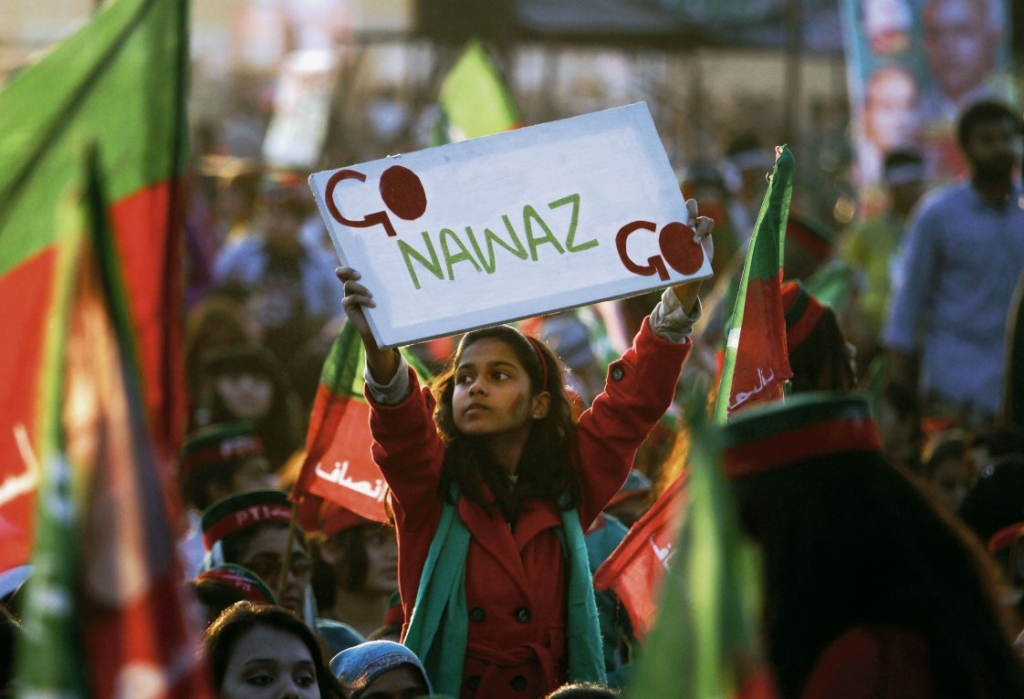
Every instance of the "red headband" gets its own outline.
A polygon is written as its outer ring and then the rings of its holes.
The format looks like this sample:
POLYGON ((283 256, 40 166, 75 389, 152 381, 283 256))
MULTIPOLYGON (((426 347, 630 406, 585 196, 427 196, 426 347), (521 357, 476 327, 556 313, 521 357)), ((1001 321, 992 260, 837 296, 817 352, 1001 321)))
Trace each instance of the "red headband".
POLYGON ((293 508, 287 505, 275 504, 259 504, 234 511, 212 524, 204 530, 203 535, 204 544, 207 550, 211 549, 214 543, 239 530, 259 523, 270 522, 277 522, 290 523, 293 508))
POLYGON ((765 438, 730 448, 723 453, 723 460, 727 474, 730 478, 735 479, 775 470, 806 459, 828 456, 846 451, 857 450, 879 451, 881 446, 874 421, 869 417, 852 417, 814 424, 798 429, 771 435, 765 438))
POLYGON ((240 460, 252 456, 261 455, 265 453, 262 442, 258 436, 243 435, 231 438, 187 454, 182 461, 182 468, 188 471, 198 468, 222 464, 226 462, 240 460))
POLYGON ((882 451, 876 426, 865 397, 851 395, 839 397, 823 393, 807 393, 777 404, 771 404, 759 409, 752 409, 728 424, 723 431, 725 441, 722 460, 727 476, 737 479, 777 470, 808 459, 828 457, 851 451, 882 451))
POLYGON ((196 580, 203 580, 212 579, 226 584, 241 592, 246 599, 252 602, 263 604, 273 604, 274 600, 268 597, 262 589, 244 576, 235 571, 222 568, 215 568, 199 574, 196 580))
POLYGON ((527 335, 523 336, 529 341, 537 355, 542 372, 542 383, 541 390, 545 392, 548 388, 548 373, 547 364, 542 350, 537 340, 527 335))
POLYGON ((994 554, 1012 545, 1024 532, 1024 522, 1017 522, 1001 529, 991 536, 987 542, 987 547, 990 553, 994 554))

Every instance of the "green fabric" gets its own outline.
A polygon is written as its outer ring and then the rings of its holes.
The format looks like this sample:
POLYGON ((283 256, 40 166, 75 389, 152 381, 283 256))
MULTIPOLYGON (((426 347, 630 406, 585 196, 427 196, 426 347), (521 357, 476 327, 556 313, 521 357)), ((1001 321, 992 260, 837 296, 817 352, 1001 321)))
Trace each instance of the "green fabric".
POLYGON ((468 610, 465 595, 465 566, 471 534, 458 517, 455 506, 445 501, 438 528, 431 545, 421 578, 416 600, 404 642, 420 659, 436 692, 458 697, 461 692, 461 682, 468 636, 468 610))
MULTIPOLYGON (((611 589, 595 591, 595 601, 599 620, 604 664, 609 686, 615 688, 622 688, 629 674, 628 664, 636 644, 628 614, 615 593, 611 589), (623 658, 620 649, 625 646, 627 657, 623 658)), ((597 530, 590 531, 584 536, 592 575, 611 554, 621 542, 629 530, 613 515, 604 514, 604 525, 597 530)))
POLYGON ((73 176, 82 146, 97 143, 110 203, 183 172, 188 145, 183 108, 187 75, 183 69, 172 74, 166 68, 188 66, 187 24, 189 4, 183 0, 121 0, 105 3, 82 29, 11 79, 0 92, 0 160, 5 166, 0 169, 0 275, 56 241, 62 231, 55 224, 55 200, 73 176))
POLYGON ((706 395, 694 390, 687 400, 687 423, 691 436, 688 491, 689 507, 672 552, 669 570, 661 585, 658 616, 639 653, 625 696, 629 699, 682 697, 730 699, 743 696, 742 688, 765 667, 760 642, 759 618, 762 610, 760 557, 758 548, 743 536, 731 486, 720 466, 722 431, 708 425, 704 410, 706 395))
POLYGON ((446 134, 437 135, 441 143, 450 141, 471 139, 502 132, 516 127, 520 121, 510 93, 501 76, 482 45, 477 41, 472 41, 446 77, 441 87, 439 101, 445 120, 446 134))
MULTIPOLYGON (((50 309, 41 380, 39 447, 40 468, 32 559, 33 571, 27 583, 22 622, 25 633, 20 634, 17 652, 18 687, 22 692, 71 698, 88 697, 87 663, 82 615, 73 608, 82 561, 79 529, 81 522, 80 504, 85 495, 84 468, 72 468, 67 451, 68 438, 62 416, 69 371, 66 360, 70 313, 77 312, 74 279, 86 265, 85 257, 94 254, 93 239, 108 233, 105 227, 94 231, 92 224, 98 214, 103 215, 102 204, 97 213, 83 181, 73 181, 57 202, 55 214, 66 240, 60 251, 60 262, 54 281, 55 291, 50 309)), ((79 166, 72 176, 82 176, 83 168, 79 166)), ((92 287, 79 295, 97 291, 92 287)), ((107 299, 90 298, 103 304, 107 299)))
MULTIPOLYGON (((465 594, 465 567, 471 535, 457 514, 456 505, 446 501, 443 506, 441 518, 427 557, 404 644, 420 658, 436 692, 459 697, 468 638, 468 607, 465 594)), ((562 510, 562 525, 558 533, 568 564, 568 679, 572 682, 606 682, 597 612, 585 541, 577 510, 562 510)))

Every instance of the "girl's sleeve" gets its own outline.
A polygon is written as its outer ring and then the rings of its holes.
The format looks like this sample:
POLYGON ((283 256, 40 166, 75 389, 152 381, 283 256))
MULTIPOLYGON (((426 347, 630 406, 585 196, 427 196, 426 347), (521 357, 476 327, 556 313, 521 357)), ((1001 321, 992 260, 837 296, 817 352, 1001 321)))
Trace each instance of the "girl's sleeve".
POLYGON ((582 501, 579 510, 585 528, 594 520, 628 476, 637 449, 671 405, 684 360, 693 344, 686 336, 678 343, 655 334, 649 318, 643 322, 631 348, 619 359, 609 366, 604 390, 578 421, 577 443, 578 465, 584 486, 582 501))
POLYGON ((444 447, 433 420, 434 400, 429 390, 420 386, 415 373, 403 360, 406 394, 404 399, 393 405, 382 403, 374 395, 379 386, 372 387, 367 383, 364 394, 370 405, 370 428, 373 439, 372 452, 374 460, 380 468, 392 492, 396 518, 403 521, 405 528, 416 529, 436 522, 441 506, 437 493, 444 454, 444 447))

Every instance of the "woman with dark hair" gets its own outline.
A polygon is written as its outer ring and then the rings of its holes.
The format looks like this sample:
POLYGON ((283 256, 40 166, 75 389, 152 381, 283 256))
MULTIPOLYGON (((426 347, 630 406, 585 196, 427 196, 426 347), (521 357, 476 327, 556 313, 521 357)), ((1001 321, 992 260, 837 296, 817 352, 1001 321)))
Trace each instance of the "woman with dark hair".
POLYGON ((390 598, 398 587, 398 550, 394 525, 360 519, 354 524, 328 536, 316 548, 317 563, 326 567, 321 585, 315 570, 313 584, 319 606, 325 616, 348 624, 367 637, 384 625, 390 598))
POLYGON ((228 608, 208 627, 203 639, 202 648, 211 670, 214 688, 220 699, 277 699, 281 697, 294 697, 298 699, 329 699, 342 697, 341 688, 328 668, 318 639, 305 623, 290 611, 277 606, 241 601, 228 608))
MULTIPOLYGON (((682 364, 691 347, 690 330, 700 314, 698 281, 667 288, 623 357, 610 365, 604 390, 576 420, 559 361, 545 344, 508 326, 491 327, 464 334, 448 369, 425 391, 398 351, 378 347, 363 309, 376 303, 355 269, 340 268, 346 316, 360 334, 365 350, 374 457, 391 488, 399 544, 401 593, 407 626, 402 641, 420 657, 436 690, 453 696, 495 699, 541 696, 567 681, 605 681, 605 671, 591 577, 583 534, 628 476, 636 450, 671 405, 682 364)), ((713 221, 697 216, 696 201, 686 202, 695 234, 684 243, 709 244, 713 221)))
POLYGON ((253 423, 261 440, 272 471, 278 471, 303 443, 303 420, 300 400, 277 358, 268 349, 257 347, 226 348, 211 355, 207 360, 204 370, 213 387, 208 408, 208 420, 213 424, 243 420, 253 423))
POLYGON ((829 697, 1024 697, 1024 669, 1010 645, 1016 625, 997 599, 998 572, 973 535, 932 502, 916 483, 884 460, 867 402, 860 398, 809 394, 737 415, 724 430, 724 466, 734 482, 742 525, 763 551, 765 591, 764 612, 765 635, 781 696, 787 699, 829 697))

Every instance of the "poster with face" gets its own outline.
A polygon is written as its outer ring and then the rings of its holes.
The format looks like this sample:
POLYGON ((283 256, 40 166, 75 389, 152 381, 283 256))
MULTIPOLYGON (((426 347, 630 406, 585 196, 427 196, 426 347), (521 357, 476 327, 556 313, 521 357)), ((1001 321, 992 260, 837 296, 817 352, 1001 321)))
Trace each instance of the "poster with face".
POLYGON ((951 180, 964 174, 965 164, 956 143, 955 124, 960 111, 977 99, 994 96, 1012 101, 1013 95, 1009 58, 1009 0, 844 0, 842 10, 856 167, 856 184, 862 200, 861 213, 868 216, 884 204, 883 163, 887 154, 897 148, 914 148, 924 156, 929 186, 951 180))

